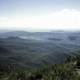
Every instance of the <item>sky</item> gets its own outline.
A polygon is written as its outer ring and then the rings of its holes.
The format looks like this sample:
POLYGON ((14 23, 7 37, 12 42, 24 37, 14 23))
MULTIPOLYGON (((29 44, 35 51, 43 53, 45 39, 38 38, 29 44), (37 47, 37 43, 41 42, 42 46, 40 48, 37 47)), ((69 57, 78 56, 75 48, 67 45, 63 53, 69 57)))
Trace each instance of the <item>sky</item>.
POLYGON ((8 30, 20 30, 35 31, 39 31, 56 30, 80 30, 80 0, 0 0, 0 29, 3 30, 7 29, 8 30))

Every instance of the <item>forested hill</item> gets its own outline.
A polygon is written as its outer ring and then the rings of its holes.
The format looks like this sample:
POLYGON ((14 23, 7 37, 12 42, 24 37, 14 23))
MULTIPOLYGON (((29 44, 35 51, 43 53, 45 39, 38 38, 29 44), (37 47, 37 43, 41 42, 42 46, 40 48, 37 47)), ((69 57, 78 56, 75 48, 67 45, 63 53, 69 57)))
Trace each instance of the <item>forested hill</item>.
POLYGON ((78 67, 79 69, 79 57, 75 57, 78 56, 80 56, 80 32, 32 32, 28 32, 18 31, 20 32, 12 31, 14 32, 10 32, 2 33, 0 35, 0 80, 77 80, 75 79, 80 80, 79 75, 80 73, 78 67), (77 61, 78 63, 77 65, 76 63, 77 61), (75 63, 75 66, 74 64, 75 63))

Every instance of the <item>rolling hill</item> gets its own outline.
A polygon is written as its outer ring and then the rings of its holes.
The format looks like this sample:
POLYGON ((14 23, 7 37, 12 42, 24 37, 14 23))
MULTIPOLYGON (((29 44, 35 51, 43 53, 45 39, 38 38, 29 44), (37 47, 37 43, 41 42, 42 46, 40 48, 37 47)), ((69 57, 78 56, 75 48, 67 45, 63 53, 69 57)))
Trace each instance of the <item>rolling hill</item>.
POLYGON ((56 64, 63 63, 66 57, 67 56, 72 55, 74 55, 70 53, 72 53, 80 48, 79 40, 79 33, 77 32, 30 32, 18 31, 14 31, 12 32, 8 32, 0 34, 0 61, 1 65, 3 63, 9 64, 11 63, 21 67, 39 67, 45 65, 52 64, 56 64), (78 39, 74 39, 74 40, 70 38, 73 38, 74 34, 75 34, 75 35, 78 39))

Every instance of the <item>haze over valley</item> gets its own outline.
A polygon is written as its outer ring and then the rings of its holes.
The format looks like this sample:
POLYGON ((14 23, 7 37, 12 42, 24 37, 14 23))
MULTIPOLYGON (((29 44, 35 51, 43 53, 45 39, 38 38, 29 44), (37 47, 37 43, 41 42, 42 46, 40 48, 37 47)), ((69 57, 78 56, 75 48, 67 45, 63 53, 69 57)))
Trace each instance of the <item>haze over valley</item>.
MULTIPOLYGON (((18 31, 13 31, 11 32, 5 32, 0 34, 0 63, 2 63, 2 62, 7 64, 10 63, 23 67, 38 67, 46 64, 46 65, 50 64, 63 63, 65 58, 68 56, 73 55, 75 55, 74 52, 79 50, 80 46, 80 32, 73 31, 75 32, 61 31, 45 32, 34 32, 18 31)), ((78 54, 77 52, 76 54, 78 54)))

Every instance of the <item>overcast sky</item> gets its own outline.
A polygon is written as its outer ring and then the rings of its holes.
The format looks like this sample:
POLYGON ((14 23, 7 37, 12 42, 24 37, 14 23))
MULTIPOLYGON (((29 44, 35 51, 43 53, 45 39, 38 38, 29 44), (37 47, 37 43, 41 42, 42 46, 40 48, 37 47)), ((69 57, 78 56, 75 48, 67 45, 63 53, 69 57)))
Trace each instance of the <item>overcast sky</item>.
POLYGON ((36 31, 40 31, 44 30, 42 31, 51 30, 80 30, 80 0, 0 0, 0 29, 17 30, 21 30, 36 31))

